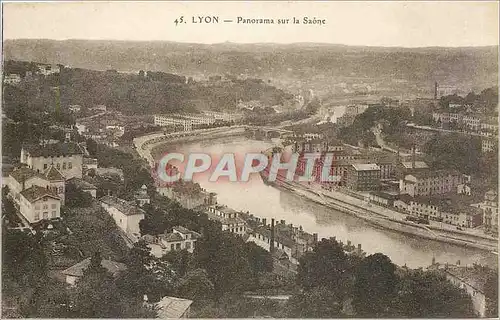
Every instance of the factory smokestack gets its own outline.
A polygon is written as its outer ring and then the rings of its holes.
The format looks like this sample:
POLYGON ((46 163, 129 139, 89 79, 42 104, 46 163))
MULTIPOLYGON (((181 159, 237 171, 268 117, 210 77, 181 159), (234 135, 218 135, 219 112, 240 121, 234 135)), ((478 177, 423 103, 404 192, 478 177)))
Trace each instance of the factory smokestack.
POLYGON ((270 248, 270 253, 273 254, 274 250, 275 231, 275 220, 273 217, 271 220, 271 231, 270 248))

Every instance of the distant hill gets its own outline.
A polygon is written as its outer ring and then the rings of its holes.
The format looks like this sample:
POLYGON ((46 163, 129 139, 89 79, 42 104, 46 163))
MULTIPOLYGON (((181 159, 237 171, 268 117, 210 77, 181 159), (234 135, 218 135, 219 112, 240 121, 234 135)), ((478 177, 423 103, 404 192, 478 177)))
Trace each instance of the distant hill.
POLYGON ((385 79, 400 79, 416 83, 437 81, 458 83, 465 81, 467 86, 489 87, 497 84, 498 56, 498 47, 443 48, 439 47, 418 48, 366 47, 308 43, 282 44, 237 44, 228 42, 216 44, 201 44, 166 42, 70 40, 61 41, 49 40, 32 40, 20 39, 4 41, 4 55, 6 59, 65 64, 74 67, 102 70, 114 69, 124 71, 152 70, 186 75, 207 74, 245 74, 271 78, 285 75, 294 78, 308 78, 312 75, 325 75, 328 81, 345 77, 353 77, 385 79))

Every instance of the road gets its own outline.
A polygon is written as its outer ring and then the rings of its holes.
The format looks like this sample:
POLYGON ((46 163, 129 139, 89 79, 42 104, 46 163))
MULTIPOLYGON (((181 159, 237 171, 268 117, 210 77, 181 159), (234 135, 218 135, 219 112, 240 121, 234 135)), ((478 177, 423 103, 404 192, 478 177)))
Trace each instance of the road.
MULTIPOLYGON (((377 144, 384 150, 387 150, 394 153, 398 153, 398 151, 388 146, 386 142, 384 140, 381 134, 381 130, 375 127, 373 127, 372 130, 375 136, 377 144)), ((410 154, 401 152, 399 152, 401 156, 410 156, 410 154)))
POLYGON ((409 123, 408 125, 407 123, 407 127, 412 128, 429 131, 443 132, 448 133, 452 133, 468 135, 474 136, 487 137, 495 137, 492 135, 490 135, 473 132, 460 131, 437 128, 426 126, 422 126, 409 123))

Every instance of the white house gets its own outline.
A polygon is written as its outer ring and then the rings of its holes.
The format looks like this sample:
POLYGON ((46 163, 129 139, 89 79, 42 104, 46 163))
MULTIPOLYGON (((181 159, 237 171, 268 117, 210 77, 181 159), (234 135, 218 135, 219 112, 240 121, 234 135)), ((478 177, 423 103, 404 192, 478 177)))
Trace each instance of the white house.
POLYGON ((125 200, 112 196, 105 196, 100 199, 101 205, 115 221, 119 228, 123 231, 133 240, 137 241, 140 237, 140 233, 139 222, 144 218, 145 212, 138 207, 129 203, 125 200))
POLYGON ((20 192, 35 185, 41 187, 48 189, 55 194, 61 199, 62 205, 64 205, 65 197, 65 181, 63 175, 52 165, 43 173, 37 172, 27 167, 21 167, 14 170, 10 173, 8 186, 10 194, 17 204, 20 198, 20 192))
POLYGON ((39 72, 41 74, 45 76, 61 72, 60 71, 60 67, 57 65, 48 65, 42 64, 38 66, 39 72))
POLYGON ((136 204, 141 207, 146 204, 150 204, 150 198, 147 192, 147 187, 146 185, 142 185, 141 189, 137 191, 134 195, 134 199, 136 204))
POLYGON ((443 170, 437 171, 419 172, 407 175, 402 179, 400 181, 400 194, 407 194, 413 197, 418 196, 427 196, 447 193, 452 192, 456 192, 458 185, 464 182, 463 175, 455 171, 443 170))
POLYGON ((181 226, 173 227, 172 232, 163 234, 156 237, 147 235, 143 237, 146 241, 151 249, 151 254, 158 258, 171 251, 175 251, 186 250, 191 253, 194 251, 196 241, 202 236, 198 233, 181 226))
POLYGON ((497 191, 493 190, 489 190, 489 191, 485 193, 483 202, 470 205, 477 208, 482 210, 484 228, 498 230, 498 195, 497 191))
POLYGON ((30 168, 38 172, 45 172, 51 164, 53 165, 61 172, 65 179, 76 177, 81 178, 82 176, 83 155, 84 153, 82 149, 78 144, 71 142, 65 142, 63 143, 55 143, 43 145, 37 145, 23 146, 21 153, 21 163, 25 163, 30 168))
POLYGON ((13 85, 18 84, 21 82, 21 78, 19 74, 8 74, 4 76, 4 82, 5 84, 9 84, 13 85))
POLYGON ((239 212, 226 206, 214 205, 208 207, 208 219, 218 221, 221 223, 223 231, 229 231, 236 234, 242 236, 246 233, 247 227, 245 221, 240 217, 239 212))
POLYGON ((19 211, 29 223, 34 223, 43 220, 56 219, 60 217, 61 199, 53 192, 46 188, 34 185, 20 192, 19 203, 19 211))

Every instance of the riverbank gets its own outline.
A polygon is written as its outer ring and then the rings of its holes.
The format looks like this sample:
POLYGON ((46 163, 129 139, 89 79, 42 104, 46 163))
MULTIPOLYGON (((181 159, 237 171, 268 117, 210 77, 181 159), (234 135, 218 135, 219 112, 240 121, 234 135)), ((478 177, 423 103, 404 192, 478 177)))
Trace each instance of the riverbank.
MULTIPOLYGON (((466 234, 462 232, 454 232, 448 229, 441 229, 418 224, 408 221, 400 220, 389 217, 383 214, 381 209, 386 209, 350 196, 342 193, 342 199, 338 198, 339 192, 332 192, 321 190, 315 190, 314 188, 294 182, 279 180, 278 183, 268 183, 273 186, 279 188, 284 189, 319 204, 354 216, 368 222, 373 225, 386 229, 405 234, 456 245, 464 247, 477 249, 496 254, 498 254, 498 240, 494 238, 482 237, 466 234)), ((261 175, 265 181, 265 176, 261 175)))
MULTIPOLYGON (((366 209, 371 209, 365 201, 351 197, 343 201, 339 200, 336 194, 330 194, 324 190, 301 190, 300 188, 288 187, 279 189, 286 189, 287 193, 297 195, 301 198, 318 204, 325 208, 330 208, 364 221, 371 225, 376 229, 381 230, 390 230, 397 234, 408 235, 415 239, 426 239, 434 241, 437 244, 441 243, 454 245, 458 247, 471 249, 473 252, 488 252, 497 251, 496 240, 481 246, 476 239, 445 231, 435 231, 433 227, 425 226, 395 219, 393 220, 387 218, 380 214, 366 209), (354 205, 359 202, 365 205, 354 205)), ((212 140, 218 137, 229 137, 228 132, 224 133, 228 128, 219 131, 220 135, 205 134, 201 135, 197 134, 194 138, 187 140, 184 138, 170 138, 165 144, 165 141, 149 144, 143 151, 153 149, 163 144, 169 145, 173 143, 188 142, 195 141, 212 140)), ((244 129, 237 135, 243 136, 244 129)), ((258 212, 260 209, 253 208, 253 211, 258 212)), ((347 194, 339 193, 344 198, 347 194)), ((257 147, 261 150, 261 147, 257 147)))

